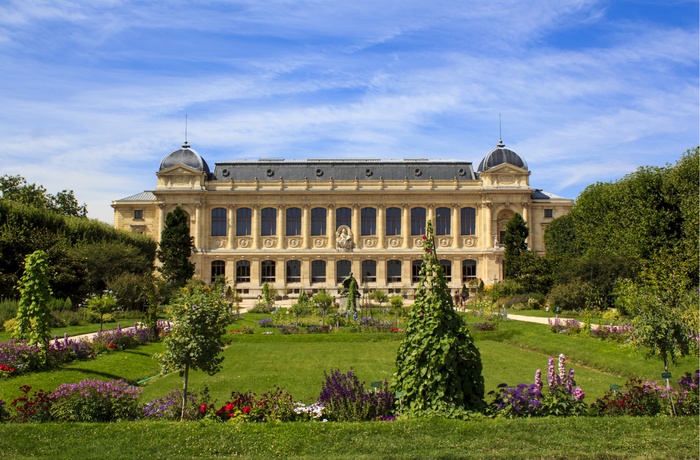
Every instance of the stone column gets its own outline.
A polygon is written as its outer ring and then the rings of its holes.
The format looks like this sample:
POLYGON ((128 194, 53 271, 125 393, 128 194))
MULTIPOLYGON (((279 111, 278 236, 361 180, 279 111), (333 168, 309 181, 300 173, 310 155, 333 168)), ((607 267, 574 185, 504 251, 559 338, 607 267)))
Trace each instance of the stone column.
MULTIPOLYGON (((310 206, 307 202, 302 205, 302 223, 301 229, 303 237, 303 241, 302 246, 303 249, 310 249, 311 240, 310 235, 311 231, 310 224, 310 206)), ((304 262, 302 260, 302 267, 304 262)))
POLYGON ((336 276, 336 263, 335 259, 325 258, 326 262, 326 283, 328 286, 337 287, 336 276))
POLYGON ((410 204, 402 204, 402 227, 401 229, 402 243, 401 247, 405 249, 409 248, 409 242, 411 235, 410 204))
POLYGON ((378 258, 376 263, 377 263, 376 269, 377 274, 376 285, 379 288, 387 288, 387 273, 386 269, 387 259, 383 258, 378 258))
POLYGON ((260 270, 261 258, 250 258, 250 280, 249 285, 254 288, 262 285, 261 280, 261 274, 260 270))
POLYGON ((166 212, 165 211, 165 203, 158 203, 157 205, 159 217, 158 226, 156 230, 156 234, 154 235, 154 239, 156 242, 160 242, 161 235, 165 225, 166 212))
POLYGON ((236 209, 234 205, 228 205, 227 208, 227 236, 228 234, 226 249, 233 249, 234 238, 236 229, 236 222, 235 217, 236 209))
POLYGON ((361 209, 359 204, 354 204, 352 208, 352 232, 354 236, 354 241, 355 245, 359 248, 361 247, 361 209))
POLYGON ((282 249, 285 247, 286 223, 286 211, 284 205, 279 205, 277 208, 277 232, 276 232, 278 240, 277 241, 277 249, 282 249))
POLYGON ((252 216, 251 231, 253 239, 253 243, 252 245, 253 249, 260 249, 261 237, 261 219, 260 204, 252 204, 252 216))
POLYGON ((427 212, 426 221, 432 221, 433 227, 434 229, 436 224, 435 219, 435 204, 429 204, 425 207, 427 208, 427 212))
POLYGON ((203 211, 204 206, 200 203, 195 203, 195 249, 199 250, 203 249, 204 245, 202 239, 202 233, 204 225, 204 221, 203 216, 204 212, 203 211))
POLYGON ((326 230, 328 238, 328 249, 335 249, 336 245, 336 224, 335 205, 329 205, 326 211, 327 213, 327 222, 326 220, 327 228, 326 230))
POLYGON ((459 248, 459 243, 461 231, 460 212, 460 204, 452 204, 451 226, 452 246, 453 250, 459 248))
POLYGON ((385 204, 377 204, 377 211, 376 215, 377 223, 376 229, 377 235, 377 249, 385 249, 386 229, 385 204))

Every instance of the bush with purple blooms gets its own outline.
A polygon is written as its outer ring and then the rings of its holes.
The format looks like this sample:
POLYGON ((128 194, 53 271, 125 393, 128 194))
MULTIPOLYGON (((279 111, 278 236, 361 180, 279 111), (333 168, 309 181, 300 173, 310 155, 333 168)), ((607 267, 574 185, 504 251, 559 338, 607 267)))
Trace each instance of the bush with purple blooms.
POLYGON ((53 342, 49 347, 49 362, 53 365, 57 365, 71 362, 75 360, 84 360, 94 357, 96 353, 94 348, 91 343, 86 340, 73 340, 66 335, 60 341, 56 335, 53 342))
POLYGON ((310 334, 325 334, 330 333, 332 327, 327 325, 311 325, 307 327, 307 333, 310 334))
POLYGON ((695 374, 687 373, 678 381, 678 391, 665 385, 632 378, 628 380, 621 391, 610 391, 591 405, 591 414, 601 416, 617 416, 621 415, 638 416, 651 416, 660 414, 679 415, 698 415, 698 383, 700 379, 700 370, 696 370, 695 374))
POLYGON ((324 417, 333 421, 363 421, 374 420, 394 416, 394 394, 388 390, 388 382, 383 382, 382 388, 377 391, 365 391, 364 382, 360 382, 351 368, 345 375, 338 370, 333 370, 330 375, 324 372, 325 379, 317 402, 324 406, 323 413, 324 417))
POLYGON ((576 386, 573 369, 566 370, 565 355, 559 354, 558 372, 555 372, 554 359, 550 358, 548 362, 547 388, 545 392, 541 371, 537 369, 534 384, 519 384, 514 387, 510 387, 506 384, 499 385, 497 390, 489 393, 494 396, 494 400, 488 405, 487 414, 508 418, 542 416, 574 416, 586 414, 588 409, 583 401, 585 394, 580 387, 576 386))
MULTIPOLYGON (((179 421, 181 417, 183 397, 181 390, 174 390, 164 397, 154 399, 143 406, 143 417, 147 419, 179 421)), ((206 388, 199 393, 195 392, 188 393, 188 401, 184 417, 185 420, 197 420, 203 418, 213 406, 209 404, 209 398, 208 389, 206 388)))
POLYGON ((562 320, 557 315, 553 321, 550 317, 548 320, 550 330, 555 333, 564 334, 577 334, 581 332, 581 323, 574 319, 566 319, 562 320))
POLYGON ((292 334, 297 334, 299 333, 299 329, 297 326, 293 326, 283 325, 284 326, 280 326, 280 333, 285 335, 292 334))
POLYGON ((259 327, 266 328, 270 328, 274 327, 274 323, 273 319, 269 318, 264 318, 262 319, 256 323, 259 327))
POLYGON ((78 383, 63 384, 56 388, 50 396, 52 403, 50 410, 53 419, 60 421, 91 422, 105 422, 136 419, 140 414, 138 398, 142 390, 130 385, 125 380, 114 380, 107 382, 95 379, 86 379, 78 383))
POLYGON ((633 330, 631 324, 626 324, 622 325, 601 325, 600 327, 591 330, 591 336, 605 340, 612 340, 617 342, 624 343, 628 341, 633 330))
POLYGON ((395 328, 395 324, 391 322, 369 317, 362 317, 359 323, 360 331, 369 332, 391 332, 392 329, 395 328))

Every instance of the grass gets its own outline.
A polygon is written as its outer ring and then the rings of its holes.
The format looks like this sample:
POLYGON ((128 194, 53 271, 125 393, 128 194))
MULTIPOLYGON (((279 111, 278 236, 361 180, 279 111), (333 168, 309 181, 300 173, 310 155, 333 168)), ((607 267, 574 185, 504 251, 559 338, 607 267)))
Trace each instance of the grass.
POLYGON ((135 422, 107 424, 10 424, 3 426, 3 434, 0 438, 0 452, 8 459, 36 458, 65 459, 101 458, 105 460, 131 458, 171 459, 236 457, 246 459, 269 458, 306 459, 436 459, 568 458, 597 459, 669 458, 697 458, 698 446, 697 418, 688 417, 682 418, 582 418, 505 419, 460 421, 440 419, 416 419, 391 422, 341 423, 272 423, 266 424, 135 422))

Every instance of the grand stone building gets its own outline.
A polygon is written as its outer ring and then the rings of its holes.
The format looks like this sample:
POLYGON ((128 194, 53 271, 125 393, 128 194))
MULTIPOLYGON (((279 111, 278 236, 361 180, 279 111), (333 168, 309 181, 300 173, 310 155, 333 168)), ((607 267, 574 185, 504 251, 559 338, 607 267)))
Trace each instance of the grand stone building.
POLYGON ((503 279, 503 237, 508 219, 520 212, 530 229, 528 243, 531 249, 544 253, 543 232, 550 220, 567 213, 574 202, 530 187, 528 165, 522 157, 500 143, 483 158, 475 172, 471 162, 418 159, 390 160, 293 160, 271 159, 220 162, 211 171, 206 161, 187 144, 164 157, 157 172, 156 189, 113 201, 116 228, 145 233, 158 241, 168 212, 179 205, 188 213, 195 249, 192 255, 197 275, 208 282, 221 274, 235 284, 244 297, 257 297, 264 282, 272 284, 280 293, 295 294, 301 289, 314 290, 324 288, 335 295, 341 282, 351 271, 362 287, 411 294, 418 282, 426 220, 434 221, 437 252, 452 290, 473 279, 481 279, 487 285, 503 279))

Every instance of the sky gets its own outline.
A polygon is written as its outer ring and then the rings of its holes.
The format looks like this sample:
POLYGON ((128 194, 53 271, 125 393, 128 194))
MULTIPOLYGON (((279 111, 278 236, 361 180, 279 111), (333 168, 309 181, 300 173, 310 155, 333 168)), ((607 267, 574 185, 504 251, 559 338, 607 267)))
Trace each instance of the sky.
POLYGON ((475 166, 501 140, 529 163, 531 187, 574 199, 591 183, 617 180, 640 166, 674 164, 686 149, 700 145, 698 1, 670 0, 268 0, 0 0, 0 153, 0 174, 20 175, 54 193, 69 188, 88 209, 88 216, 113 224, 111 201, 154 188, 160 160, 186 140, 213 168, 216 162, 264 158, 304 159, 321 158, 419 158, 469 160, 475 166))

